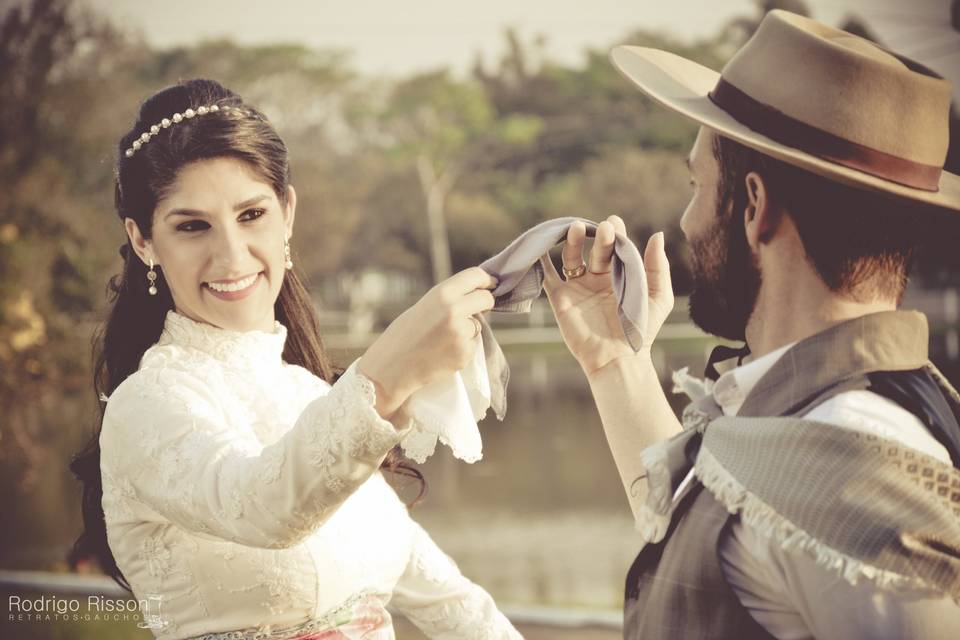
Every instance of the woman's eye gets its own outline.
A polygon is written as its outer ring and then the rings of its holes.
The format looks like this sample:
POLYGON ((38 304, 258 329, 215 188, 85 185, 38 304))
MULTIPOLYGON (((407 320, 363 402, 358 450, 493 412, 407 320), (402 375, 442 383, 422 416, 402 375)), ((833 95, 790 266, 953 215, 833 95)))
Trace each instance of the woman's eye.
POLYGON ((244 212, 243 216, 245 216, 249 213, 257 215, 246 219, 249 220, 254 220, 264 215, 267 212, 263 209, 251 209, 244 212))
MULTIPOLYGON (((202 225, 209 226, 206 222, 200 221, 191 221, 182 224, 176 227, 178 231, 191 232, 203 230, 205 227, 195 225, 202 225)), ((247 222, 255 220, 266 214, 266 209, 251 209, 244 212, 241 216, 241 220, 247 222)))
POLYGON ((194 225, 206 225, 207 223, 199 221, 189 221, 191 222, 184 223, 178 226, 177 229, 179 231, 184 231, 189 232, 201 230, 203 228, 198 228, 194 225))

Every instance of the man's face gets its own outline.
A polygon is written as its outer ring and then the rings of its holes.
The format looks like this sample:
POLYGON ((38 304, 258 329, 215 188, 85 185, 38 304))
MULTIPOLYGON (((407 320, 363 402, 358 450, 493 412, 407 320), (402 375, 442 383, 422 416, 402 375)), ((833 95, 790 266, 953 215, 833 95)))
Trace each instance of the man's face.
POLYGON ((720 167, 713 151, 715 134, 702 126, 688 158, 693 195, 681 220, 681 228, 690 245, 692 265, 693 287, 689 301, 691 321, 708 333, 732 340, 745 340, 745 327, 755 306, 761 280, 759 269, 747 244, 743 220, 744 210, 735 211, 732 197, 721 203, 718 189, 720 178, 720 167))

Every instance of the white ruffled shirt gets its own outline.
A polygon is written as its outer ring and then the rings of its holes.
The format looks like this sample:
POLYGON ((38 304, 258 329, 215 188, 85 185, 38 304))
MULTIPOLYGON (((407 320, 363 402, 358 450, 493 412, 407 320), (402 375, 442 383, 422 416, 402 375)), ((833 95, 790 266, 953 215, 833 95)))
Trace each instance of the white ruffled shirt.
POLYGON ((484 590, 467 579, 415 521, 378 469, 385 454, 412 430, 399 431, 375 411, 375 386, 353 366, 332 386, 305 369, 282 361, 287 328, 277 321, 273 331, 233 332, 195 321, 170 310, 158 342, 145 352, 138 370, 121 383, 107 401, 100 440, 104 511, 109 545, 136 598, 151 602, 164 627, 153 631, 161 640, 176 640, 217 632, 253 629, 265 635, 312 620, 321 627, 342 624, 345 611, 360 612, 353 622, 375 640, 395 637, 386 608, 388 601, 432 638, 521 638, 484 590))

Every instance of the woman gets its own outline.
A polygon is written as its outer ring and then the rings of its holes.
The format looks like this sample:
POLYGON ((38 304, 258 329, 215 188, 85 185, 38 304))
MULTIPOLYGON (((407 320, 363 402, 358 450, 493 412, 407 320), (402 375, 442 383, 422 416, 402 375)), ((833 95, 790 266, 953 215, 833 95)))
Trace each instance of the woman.
POLYGON ((265 117, 215 81, 191 80, 161 91, 142 104, 137 122, 119 145, 115 203, 128 235, 123 275, 111 283, 114 303, 99 343, 96 383, 105 403, 99 435, 71 466, 84 482, 84 531, 72 555, 95 554, 109 575, 147 602, 159 621, 151 625, 158 638, 394 638, 387 601, 434 638, 520 638, 484 590, 467 580, 414 521, 378 471, 382 467, 419 474, 399 463, 394 448, 412 427, 401 406, 413 392, 464 367, 475 352, 479 323, 473 315, 492 308, 494 278, 474 267, 438 285, 402 315, 336 380, 321 341, 312 302, 293 266, 289 247, 296 205, 284 144, 265 117))

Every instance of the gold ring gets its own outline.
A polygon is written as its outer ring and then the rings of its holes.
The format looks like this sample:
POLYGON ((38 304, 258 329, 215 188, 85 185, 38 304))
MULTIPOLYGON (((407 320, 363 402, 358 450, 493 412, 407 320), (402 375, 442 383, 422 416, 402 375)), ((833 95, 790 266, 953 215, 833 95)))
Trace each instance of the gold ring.
POLYGON ((582 262, 580 265, 573 269, 569 269, 564 266, 562 268, 563 274, 567 280, 575 279, 584 275, 587 270, 587 266, 585 262, 582 262))
POLYGON ((472 320, 474 324, 475 330, 472 339, 476 339, 480 335, 482 328, 480 321, 474 316, 470 316, 470 320, 472 320))

